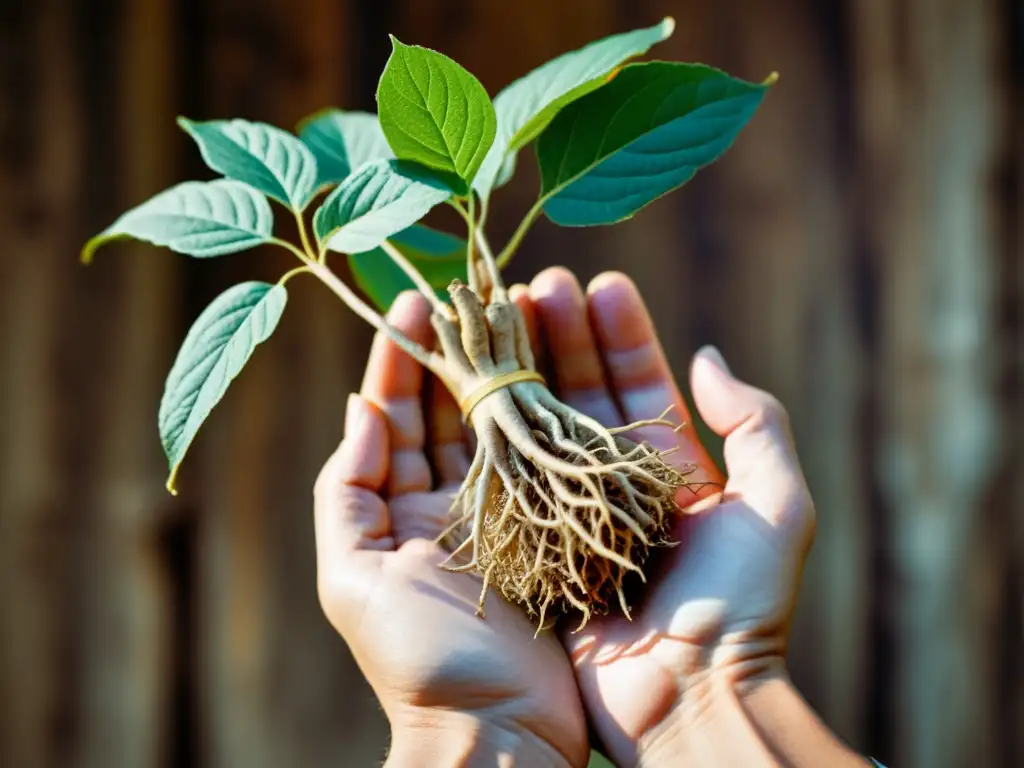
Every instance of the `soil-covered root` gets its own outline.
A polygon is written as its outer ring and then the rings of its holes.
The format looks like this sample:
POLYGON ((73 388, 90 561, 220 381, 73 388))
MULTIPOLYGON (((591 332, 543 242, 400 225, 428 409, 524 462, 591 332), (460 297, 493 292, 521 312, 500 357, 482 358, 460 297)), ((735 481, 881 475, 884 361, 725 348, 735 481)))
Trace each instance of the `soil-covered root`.
MULTIPOLYGON (((640 426, 675 426, 663 417, 611 430, 559 401, 541 384, 527 379, 487 393, 467 416, 477 436, 477 448, 471 468, 452 505, 453 522, 443 538, 453 549, 449 569, 478 571, 484 580, 478 611, 481 615, 488 585, 535 616, 540 627, 561 614, 579 612, 583 627, 592 614, 604 614, 617 605, 629 616, 626 581, 631 573, 644 580, 644 566, 653 547, 670 545, 669 530, 677 510, 674 498, 690 470, 674 468, 665 461, 665 453, 627 439, 624 434, 640 426)), ((462 403, 498 376, 536 369, 520 311, 498 289, 486 307, 474 291, 456 281, 450 288, 455 312, 435 311, 432 319, 446 360, 447 383, 462 403)))

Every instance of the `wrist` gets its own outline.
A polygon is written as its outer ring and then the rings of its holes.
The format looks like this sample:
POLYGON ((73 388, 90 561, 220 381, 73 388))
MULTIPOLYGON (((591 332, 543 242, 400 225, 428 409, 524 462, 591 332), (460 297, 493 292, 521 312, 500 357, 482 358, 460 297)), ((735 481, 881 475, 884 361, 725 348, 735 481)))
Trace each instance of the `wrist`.
POLYGON ((392 741, 385 768, 416 768, 420 766, 434 768, 486 766, 499 766, 503 768, 526 766, 541 768, 572 768, 571 764, 555 747, 527 729, 514 723, 500 723, 474 714, 447 710, 419 710, 406 712, 392 719, 392 741))
POLYGON ((850 750, 825 727, 798 693, 780 663, 751 675, 742 675, 728 668, 708 671, 689 680, 676 705, 662 721, 643 736, 637 746, 637 765, 650 768, 688 763, 700 765, 789 766, 793 767, 827 765, 837 768, 863 768, 871 764, 850 750))

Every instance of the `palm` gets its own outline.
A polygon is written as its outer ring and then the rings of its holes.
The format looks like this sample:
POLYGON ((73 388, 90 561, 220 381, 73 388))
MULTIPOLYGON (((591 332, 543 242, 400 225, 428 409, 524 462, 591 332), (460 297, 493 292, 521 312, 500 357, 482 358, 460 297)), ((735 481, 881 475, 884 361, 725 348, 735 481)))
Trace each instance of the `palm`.
POLYGON ((486 621, 475 615, 481 584, 480 577, 444 571, 437 566, 447 555, 433 542, 450 502, 450 493, 412 493, 391 500, 391 517, 400 546, 393 552, 366 552, 373 560, 367 565, 375 572, 374 585, 365 597, 358 629, 361 667, 379 670, 372 680, 380 699, 413 707, 476 711, 496 723, 526 728, 558 749, 564 755, 572 755, 586 739, 572 670, 561 646, 551 634, 534 639, 534 627, 520 610, 491 594, 486 603, 486 621), (424 520, 437 522, 435 526, 423 525, 424 520))
MULTIPOLYGON (((635 757, 637 741, 655 728, 684 692, 707 668, 731 665, 738 675, 781 659, 803 557, 810 540, 812 511, 778 404, 750 387, 741 394, 725 392, 708 370, 694 368, 694 395, 709 426, 725 438, 725 459, 731 476, 719 500, 722 478, 689 423, 677 434, 662 428, 642 429, 638 437, 661 449, 675 449, 669 460, 696 467, 691 477, 696 495, 685 489, 680 491, 681 506, 697 502, 679 519, 674 537, 680 546, 658 552, 642 598, 629 619, 615 615, 594 620, 578 633, 565 635, 586 710, 611 756, 626 764, 635 757), (737 413, 736 402, 747 404, 737 413)), ((637 289, 622 275, 603 275, 592 283, 585 297, 572 275, 557 269, 540 274, 519 302, 535 339, 548 346, 561 398, 608 426, 654 418, 670 403, 684 422, 690 419, 637 289)))
MULTIPOLYGON (((557 639, 549 635, 534 639, 534 628, 521 611, 490 594, 485 604, 486 621, 475 614, 483 581, 476 575, 446 571, 438 567, 447 555, 435 542, 446 523, 452 496, 469 465, 468 447, 457 406, 439 386, 425 394, 423 369, 379 335, 369 361, 361 395, 350 402, 345 439, 316 482, 316 513, 319 585, 324 611, 346 640, 392 723, 464 713, 523 739, 539 740, 562 756, 550 753, 551 763, 584 764, 587 753, 586 724, 571 665, 557 639)), ((430 344, 427 306, 409 296, 398 299, 388 320, 413 340, 430 344)))
MULTIPOLYGON (((620 739, 632 744, 657 724, 682 693, 680 688, 706 664, 709 651, 727 658, 729 663, 765 663, 784 654, 785 624, 790 612, 793 588, 779 579, 778 574, 793 570, 792 564, 781 562, 790 549, 783 540, 787 533, 770 525, 762 512, 754 509, 740 496, 680 520, 675 537, 682 545, 666 553, 654 569, 644 597, 631 622, 622 616, 609 616, 591 623, 584 631, 566 638, 576 668, 585 705, 608 742, 620 739)), ((616 745, 608 743, 608 748, 617 753, 616 745)))

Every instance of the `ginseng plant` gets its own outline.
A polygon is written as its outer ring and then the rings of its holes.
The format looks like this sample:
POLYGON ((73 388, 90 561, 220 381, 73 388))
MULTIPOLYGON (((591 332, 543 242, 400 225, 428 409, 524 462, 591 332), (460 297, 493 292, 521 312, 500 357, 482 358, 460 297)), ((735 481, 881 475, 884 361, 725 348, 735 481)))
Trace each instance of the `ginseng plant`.
POLYGON ((289 250, 299 263, 275 284, 247 282, 231 287, 212 302, 189 331, 166 382, 159 412, 159 432, 171 468, 167 486, 172 493, 178 468, 198 430, 257 346, 271 335, 286 306, 288 279, 306 272, 318 278, 350 308, 428 369, 452 392, 475 436, 475 454, 468 475, 453 499, 450 526, 442 538, 453 554, 444 567, 483 575, 480 610, 488 584, 527 609, 538 624, 575 610, 584 625, 592 612, 604 613, 617 603, 629 615, 623 580, 632 571, 641 576, 650 548, 668 544, 677 490, 687 483, 688 469, 669 466, 662 453, 629 437, 638 426, 676 427, 666 417, 610 429, 556 399, 538 372, 521 313, 509 297, 500 275, 540 214, 561 226, 597 226, 620 222, 686 181, 725 151, 755 111, 775 76, 757 85, 700 64, 657 61, 627 63, 670 35, 675 23, 668 17, 656 26, 612 36, 556 58, 506 87, 492 101, 479 81, 454 61, 434 51, 392 40, 393 49, 377 89, 378 115, 330 109, 302 122, 296 136, 269 125, 238 120, 178 123, 194 138, 207 165, 224 178, 177 185, 126 213, 84 247, 82 259, 88 263, 99 246, 118 238, 136 238, 199 258, 218 257, 269 243, 289 250), (495 255, 484 231, 493 192, 512 176, 518 151, 534 143, 542 184, 536 201, 504 247, 495 255), (430 302, 437 343, 430 349, 403 336, 329 268, 330 253, 345 254, 359 289, 383 312, 402 289, 416 289, 430 302), (467 224, 465 240, 418 223, 433 207, 451 205, 467 224), (298 244, 275 238, 270 197, 298 222, 298 244), (312 202, 330 190, 310 218, 312 202))

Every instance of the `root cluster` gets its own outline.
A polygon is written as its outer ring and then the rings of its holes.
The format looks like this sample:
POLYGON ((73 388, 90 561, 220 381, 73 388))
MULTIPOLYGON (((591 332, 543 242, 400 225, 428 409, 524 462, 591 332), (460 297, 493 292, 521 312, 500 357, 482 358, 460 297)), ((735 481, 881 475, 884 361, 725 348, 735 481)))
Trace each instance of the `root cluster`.
MULTIPOLYGON (((442 538, 452 551, 448 569, 480 572, 484 581, 478 613, 482 614, 487 587, 494 586, 508 599, 524 606, 541 627, 564 612, 579 612, 581 628, 593 614, 605 613, 617 604, 628 617, 630 611, 624 582, 631 573, 641 580, 650 548, 668 544, 668 530, 676 511, 675 491, 686 483, 687 470, 668 466, 664 453, 625 438, 625 433, 648 424, 675 427, 665 416, 612 430, 561 402, 537 381, 521 381, 489 393, 467 414, 478 441, 471 468, 452 505, 452 523, 442 538)), ((444 381, 460 401, 497 376, 536 367, 522 315, 498 283, 486 290, 456 282, 449 289, 453 305, 435 304, 432 320, 444 355, 444 381)))

